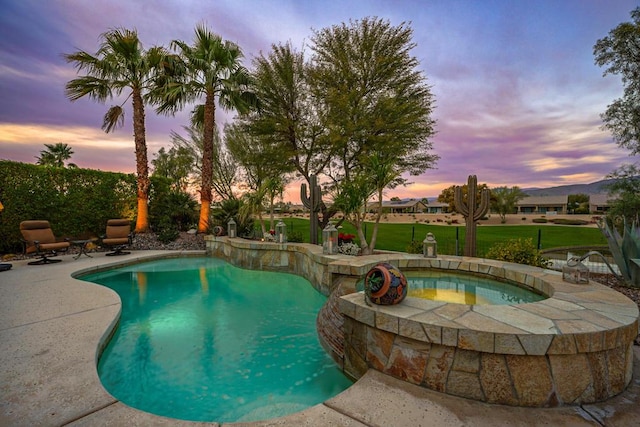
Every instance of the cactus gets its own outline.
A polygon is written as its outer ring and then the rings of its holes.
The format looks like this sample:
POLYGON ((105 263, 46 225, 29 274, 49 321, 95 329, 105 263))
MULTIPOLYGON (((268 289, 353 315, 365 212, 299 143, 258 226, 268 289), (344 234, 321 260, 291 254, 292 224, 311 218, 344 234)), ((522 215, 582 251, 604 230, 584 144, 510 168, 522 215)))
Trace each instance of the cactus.
POLYGON ((611 253, 620 271, 621 276, 628 285, 634 287, 640 287, 640 224, 634 222, 630 227, 626 222, 623 226, 624 234, 622 237, 617 229, 609 224, 605 219, 598 222, 598 226, 607 239, 611 253))
POLYGON ((468 178, 468 194, 466 204, 463 200, 461 187, 456 186, 454 190, 454 199, 456 210, 465 217, 466 230, 464 256, 476 256, 476 222, 485 215, 489 208, 490 194, 489 189, 483 189, 479 206, 476 207, 477 183, 477 177, 471 174, 468 178))
POLYGON ((303 205, 310 210, 310 244, 318 244, 318 219, 317 215, 321 208, 322 198, 321 188, 317 183, 317 177, 314 175, 310 175, 309 180, 310 187, 309 196, 307 196, 307 187, 305 183, 301 184, 301 190, 300 195, 303 205))

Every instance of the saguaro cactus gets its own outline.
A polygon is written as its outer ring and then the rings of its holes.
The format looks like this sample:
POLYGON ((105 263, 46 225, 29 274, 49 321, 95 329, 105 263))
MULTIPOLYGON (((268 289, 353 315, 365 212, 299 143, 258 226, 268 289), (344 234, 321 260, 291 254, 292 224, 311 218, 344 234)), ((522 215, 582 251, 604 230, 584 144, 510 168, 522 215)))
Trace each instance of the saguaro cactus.
POLYGON ((483 189, 479 206, 476 206, 477 184, 477 177, 471 174, 468 178, 468 191, 466 203, 463 201, 462 188, 457 185, 454 190, 454 201, 457 211, 461 213, 465 218, 466 230, 464 256, 476 256, 476 222, 485 215, 489 207, 490 197, 490 193, 488 189, 483 189))
POLYGON ((317 215, 321 208, 321 189, 317 182, 317 177, 314 175, 310 175, 309 182, 310 180, 310 187, 309 196, 307 196, 307 188, 305 183, 301 184, 301 190, 300 195, 303 205, 310 210, 310 244, 318 244, 318 217, 317 215))

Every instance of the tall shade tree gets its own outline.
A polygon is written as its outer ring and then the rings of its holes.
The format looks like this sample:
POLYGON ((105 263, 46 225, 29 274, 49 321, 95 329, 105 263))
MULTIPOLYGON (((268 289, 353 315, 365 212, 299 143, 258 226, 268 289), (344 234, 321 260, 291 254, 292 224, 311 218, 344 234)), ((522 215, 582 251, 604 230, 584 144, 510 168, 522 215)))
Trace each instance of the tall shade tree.
POLYGON ((336 187, 336 196, 333 203, 344 212, 348 221, 356 227, 361 245, 362 253, 372 253, 376 243, 379 223, 381 218, 383 194, 386 188, 394 188, 405 181, 395 164, 386 162, 386 152, 377 152, 370 155, 366 161, 366 167, 359 172, 353 173, 350 178, 336 187), (378 197, 374 204, 377 212, 371 238, 368 242, 362 230, 369 206, 369 200, 374 196, 378 197))
POLYGON ((190 178, 194 171, 194 158, 192 152, 186 148, 178 146, 172 146, 168 151, 161 147, 156 156, 151 162, 153 166, 153 171, 152 176, 159 176, 167 178, 170 181, 172 190, 177 191, 186 192, 190 183, 190 178))
MULTIPOLYGON (((394 27, 386 20, 367 18, 316 31, 312 39, 312 66, 310 83, 322 122, 334 147, 334 154, 328 174, 341 201, 348 193, 356 197, 341 208, 364 210, 367 201, 361 199, 367 191, 380 195, 384 189, 407 183, 406 175, 418 175, 434 165, 438 158, 431 150, 435 123, 431 116, 434 100, 425 77, 418 69, 419 62, 410 52, 415 46, 412 29, 404 23, 394 27), (369 188, 362 187, 368 178, 369 188), (349 191, 341 191, 339 186, 344 186, 349 191)), ((371 253, 375 247, 375 239, 368 245, 360 222, 351 220, 357 228, 363 253, 371 253)), ((348 218, 353 212, 345 211, 348 218)))
POLYGON ((621 75, 624 90, 622 98, 614 100, 603 114, 604 128, 611 132, 615 141, 622 147, 631 150, 631 155, 640 155, 640 6, 631 12, 632 22, 624 22, 609 32, 608 36, 598 40, 593 49, 596 65, 605 67, 604 74, 617 74, 621 75))
POLYGON ((282 45, 273 45, 268 55, 261 55, 253 61, 255 88, 255 92, 260 100, 260 110, 248 117, 249 131, 257 136, 266 137, 279 147, 280 156, 286 156, 298 173, 308 181, 310 176, 322 174, 332 157, 332 146, 321 123, 308 85, 307 76, 309 67, 305 62, 303 53, 295 50, 290 43, 282 45))
POLYGON ((253 214, 258 215, 263 234, 267 231, 262 215, 262 210, 266 199, 269 206, 271 221, 270 229, 274 229, 274 202, 276 197, 283 192, 284 188, 289 181, 288 176, 293 170, 293 166, 287 156, 282 156, 280 145, 270 138, 253 134, 248 131, 248 126, 238 122, 231 125, 225 126, 225 142, 230 154, 241 166, 244 173, 244 179, 248 192, 245 196, 247 210, 251 209, 253 214))
POLYGON ((606 214, 612 221, 623 217, 627 224, 640 223, 640 167, 633 165, 627 164, 622 166, 606 177, 614 180, 608 186, 609 194, 614 197, 609 201, 610 209, 606 214))
MULTIPOLYGON (((238 163, 223 145, 222 140, 216 126, 214 129, 213 148, 211 153, 212 165, 212 177, 211 181, 212 191, 212 198, 216 197, 221 200, 236 199, 234 188, 238 183, 238 171, 239 167, 238 163)), ((194 115, 190 126, 182 126, 188 135, 183 136, 172 130, 170 135, 173 146, 181 150, 186 150, 190 153, 194 160, 194 175, 197 175, 197 181, 202 182, 202 166, 204 139, 202 119, 204 117, 199 115, 194 115)))
MULTIPOLYGON (((61 167, 65 167, 65 162, 71 158, 74 153, 73 149, 67 144, 62 142, 54 144, 45 144, 46 149, 41 151, 39 157, 37 157, 37 164, 46 166, 61 167)), ((68 163, 67 167, 77 167, 77 165, 73 163, 68 163)))
MULTIPOLYGON (((456 185, 452 185, 442 190, 438 196, 437 201, 441 203, 448 203, 448 212, 456 212, 455 199, 455 191, 456 185)), ((485 189, 489 190, 488 184, 484 183, 477 186, 477 190, 476 197, 477 205, 479 205, 481 198, 482 193, 485 189)), ((468 184, 464 183, 462 186, 458 186, 461 188, 463 200, 467 200, 468 196, 468 184)))
POLYGON ((526 197, 526 194, 517 186, 509 188, 505 186, 497 187, 491 190, 491 196, 490 203, 492 211, 493 211, 499 214, 502 223, 506 223, 506 215, 509 214, 515 213, 518 201, 526 197))
POLYGON ((572 194, 568 195, 567 204, 567 208, 569 213, 578 214, 589 214, 590 210, 589 207, 590 197, 588 194, 581 193, 577 194, 572 194))
POLYGON ((248 111, 251 106, 256 104, 255 97, 250 89, 250 77, 248 71, 241 63, 243 55, 239 46, 223 39, 206 28, 205 24, 198 24, 195 30, 195 37, 192 46, 180 40, 174 40, 171 44, 172 48, 178 51, 181 63, 177 64, 162 89, 162 102, 158 108, 159 113, 172 113, 190 103, 204 100, 203 115, 203 145, 201 169, 202 181, 200 191, 201 205, 198 226, 198 233, 204 233, 208 231, 212 194, 213 161, 216 101, 220 107, 226 110, 234 109, 242 113, 248 111))
MULTIPOLYGON (((260 100, 260 110, 248 118, 249 130, 255 135, 269 138, 279 146, 280 156, 286 156, 297 172, 311 186, 311 175, 320 176, 324 174, 334 154, 334 146, 321 122, 316 100, 313 99, 308 77, 310 65, 305 61, 303 52, 296 51, 291 44, 273 44, 267 55, 262 54, 253 61, 255 86, 256 93, 260 100)), ((319 220, 312 211, 311 221, 318 221, 319 227, 324 228, 336 210, 322 202, 320 208, 322 215, 319 220)))
POLYGON ((155 85, 155 71, 164 65, 165 51, 160 47, 153 47, 145 51, 135 30, 115 29, 101 35, 102 43, 95 55, 82 51, 64 55, 67 62, 74 64, 78 72, 86 71, 86 75, 69 81, 66 86, 66 96, 73 102, 85 96, 102 103, 121 95, 126 91, 126 96, 121 104, 110 107, 103 119, 102 129, 106 132, 111 132, 124 124, 124 104, 131 98, 133 113, 133 130, 135 146, 137 181, 137 217, 135 231, 139 233, 149 231, 148 207, 149 187, 150 187, 145 124, 145 98, 155 85))

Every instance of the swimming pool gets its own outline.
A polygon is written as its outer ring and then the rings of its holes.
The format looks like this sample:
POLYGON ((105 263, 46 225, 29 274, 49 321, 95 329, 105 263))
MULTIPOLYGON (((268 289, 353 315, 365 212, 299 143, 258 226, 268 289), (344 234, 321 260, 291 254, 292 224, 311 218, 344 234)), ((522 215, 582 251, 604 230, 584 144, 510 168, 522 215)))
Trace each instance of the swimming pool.
POLYGON ((326 298, 317 292, 305 278, 290 274, 239 269, 220 259, 205 257, 157 260, 84 276, 80 279, 104 285, 116 291, 122 300, 120 324, 99 360, 98 371, 103 385, 115 397, 127 405, 156 414, 185 420, 231 422, 263 420, 293 413, 331 398, 352 384, 320 346, 315 327, 316 315, 326 298))

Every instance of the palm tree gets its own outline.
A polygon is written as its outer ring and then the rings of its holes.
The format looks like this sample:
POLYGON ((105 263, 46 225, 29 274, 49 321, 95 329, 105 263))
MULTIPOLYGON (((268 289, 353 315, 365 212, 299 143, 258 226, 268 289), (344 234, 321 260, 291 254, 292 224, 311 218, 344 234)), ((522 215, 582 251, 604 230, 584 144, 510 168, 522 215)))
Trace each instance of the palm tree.
POLYGON ((73 102, 85 96, 102 103, 127 91, 124 101, 119 105, 111 106, 103 118, 102 129, 108 133, 123 125, 124 121, 124 103, 131 98, 133 113, 133 128, 135 147, 137 179, 137 217, 135 231, 139 233, 148 231, 148 198, 150 185, 145 128, 145 103, 148 94, 154 86, 155 71, 164 65, 165 51, 162 47, 154 47, 145 51, 135 30, 115 29, 101 35, 102 43, 95 56, 83 51, 63 55, 68 63, 73 63, 78 71, 85 70, 87 74, 68 82, 66 86, 66 95, 73 102))
MULTIPOLYGON (((37 164, 46 166, 61 167, 65 167, 65 161, 69 160, 74 153, 72 149, 68 144, 62 142, 54 144, 45 144, 46 149, 41 151, 39 157, 37 157, 37 164)), ((77 167, 77 165, 73 163, 68 163, 68 167, 73 168, 77 167)))
POLYGON ((208 231, 212 189, 216 99, 220 107, 227 110, 234 109, 242 113, 247 111, 255 103, 255 96, 249 91, 250 81, 248 70, 239 63, 243 56, 241 49, 234 43, 226 41, 206 28, 203 24, 196 25, 194 44, 191 46, 180 40, 174 40, 171 44, 172 48, 179 51, 183 67, 172 69, 173 75, 168 78, 163 90, 163 101, 157 110, 162 113, 173 113, 187 104, 204 98, 203 133, 202 183, 200 191, 201 205, 198 228, 199 234, 208 231))

